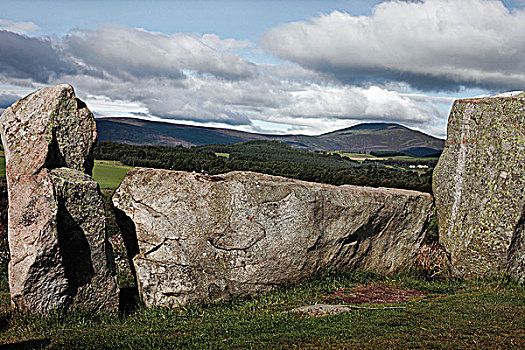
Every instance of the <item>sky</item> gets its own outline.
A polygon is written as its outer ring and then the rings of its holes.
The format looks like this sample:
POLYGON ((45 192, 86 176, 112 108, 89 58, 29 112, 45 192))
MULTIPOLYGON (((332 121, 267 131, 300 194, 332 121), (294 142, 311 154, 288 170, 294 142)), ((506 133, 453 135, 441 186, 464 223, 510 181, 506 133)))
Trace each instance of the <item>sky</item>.
POLYGON ((439 137, 445 137, 447 118, 453 101, 458 98, 485 96, 525 88, 525 0, 398 0, 394 1, 332 0, 204 0, 178 1, 100 0, 86 1, 64 0, 0 0, 0 112, 18 99, 37 89, 61 83, 70 83, 97 117, 130 117, 276 134, 319 134, 365 122, 388 122, 399 123, 439 137))

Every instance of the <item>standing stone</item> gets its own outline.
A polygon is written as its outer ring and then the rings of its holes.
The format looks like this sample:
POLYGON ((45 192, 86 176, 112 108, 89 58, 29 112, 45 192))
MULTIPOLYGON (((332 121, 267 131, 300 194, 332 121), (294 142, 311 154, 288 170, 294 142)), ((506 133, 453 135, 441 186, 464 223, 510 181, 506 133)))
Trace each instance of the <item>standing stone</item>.
POLYGON ((75 97, 73 89, 70 85, 60 85, 53 87, 41 89, 16 102, 3 113, 0 119, 0 131, 5 151, 9 206, 8 215, 8 238, 11 257, 8 272, 12 304, 19 310, 45 314, 53 310, 64 310, 70 307, 84 308, 89 310, 114 309, 118 306, 118 291, 111 247, 105 236, 104 210, 102 197, 98 185, 90 176, 94 164, 93 151, 97 137, 96 128, 93 116, 85 104, 75 97))
POLYGON ((350 270, 360 268, 390 275, 410 265, 421 243, 431 211, 432 199, 430 195, 413 191, 319 184, 249 172, 234 172, 217 176, 205 176, 183 172, 153 169, 136 168, 128 173, 113 197, 119 223, 135 269, 141 296, 147 306, 174 306, 200 300, 219 300, 236 296, 261 293, 285 282, 294 282, 331 268, 350 270))
POLYGON ((93 151, 96 144, 97 136, 96 125, 92 114, 83 102, 76 98, 72 86, 65 84, 39 90, 17 101, 2 113, 0 123, 2 140, 5 152, 7 177, 26 175, 35 175, 43 168, 51 169, 65 166, 91 175, 94 162, 93 151))
POLYGON ((444 151, 434 172, 433 183, 438 219, 440 241, 450 255, 452 268, 455 275, 467 278, 471 277, 498 276, 508 274, 515 279, 524 282, 525 276, 525 93, 517 92, 486 98, 456 100, 452 108, 448 123, 448 135, 444 151))

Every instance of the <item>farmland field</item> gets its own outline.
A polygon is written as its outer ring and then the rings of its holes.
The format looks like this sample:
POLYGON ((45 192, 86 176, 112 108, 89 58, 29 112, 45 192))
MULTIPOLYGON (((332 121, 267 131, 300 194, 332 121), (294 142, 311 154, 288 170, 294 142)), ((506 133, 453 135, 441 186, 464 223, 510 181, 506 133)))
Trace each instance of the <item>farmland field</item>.
POLYGON ((94 179, 98 182, 101 188, 107 188, 114 189, 118 187, 125 175, 129 170, 133 169, 133 167, 125 166, 117 161, 95 160, 95 165, 93 171, 93 175, 94 179))
POLYGON ((350 152, 335 151, 330 153, 335 153, 348 158, 362 162, 362 161, 367 160, 388 160, 390 159, 400 161, 415 162, 422 162, 436 160, 439 158, 437 157, 419 157, 407 155, 401 155, 380 157, 369 154, 350 152))
POLYGON ((382 159, 369 154, 350 152, 334 151, 336 152, 330 152, 333 153, 338 154, 344 157, 346 157, 350 159, 359 161, 361 162, 367 159, 373 160, 377 160, 382 159))

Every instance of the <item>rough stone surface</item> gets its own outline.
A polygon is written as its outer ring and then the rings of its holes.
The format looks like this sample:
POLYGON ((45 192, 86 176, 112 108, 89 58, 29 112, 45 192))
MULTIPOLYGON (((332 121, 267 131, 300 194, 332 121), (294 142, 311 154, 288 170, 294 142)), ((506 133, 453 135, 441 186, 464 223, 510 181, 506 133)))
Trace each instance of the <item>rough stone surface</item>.
POLYGON ((39 90, 17 101, 3 112, 0 122, 0 131, 5 152, 6 162, 6 171, 8 176, 33 175, 39 172, 43 168, 50 168, 67 167, 91 174, 93 166, 93 151, 97 138, 96 125, 92 114, 83 102, 76 98, 72 85, 64 84, 39 90))
POLYGON ((147 306, 182 305, 195 300, 217 300, 242 295, 251 295, 266 291, 283 282, 294 282, 331 268, 342 269, 362 268, 386 274, 394 273, 407 266, 415 255, 424 236, 425 228, 431 211, 432 199, 430 195, 412 191, 318 184, 248 172, 235 172, 217 176, 210 176, 165 170, 138 168, 129 172, 113 197, 119 223, 132 256, 141 295, 147 306))
POLYGON ((313 305, 309 305, 296 308, 289 311, 295 313, 300 313, 305 314, 316 317, 320 317, 328 315, 334 315, 338 314, 352 311, 351 307, 347 305, 342 305, 320 304, 313 305))
POLYGON ((51 171, 58 206, 57 227, 57 235, 69 288, 71 303, 77 307, 94 310, 105 309, 115 309, 118 305, 118 290, 116 282, 114 260, 112 249, 106 238, 104 202, 97 183, 88 175, 69 168, 59 168, 51 171))
POLYGON ((444 151, 434 172, 433 185, 437 210, 440 240, 450 255, 452 268, 455 275, 467 278, 489 276, 500 276, 508 274, 515 279, 523 282, 525 278, 525 136, 525 92, 513 92, 496 97, 458 100, 453 104, 448 123, 448 136, 444 151))
POLYGON ((84 104, 76 98, 71 85, 61 85, 40 90, 16 102, 3 113, 0 119, 0 131, 6 155, 6 167, 9 205, 8 214, 8 237, 11 257, 8 270, 11 300, 18 310, 46 314, 53 310, 63 310, 73 307, 91 310, 114 309, 118 306, 118 294, 112 252, 105 231, 103 200, 97 183, 87 173, 91 172, 93 164, 92 150, 96 140, 96 130, 93 116, 84 104))

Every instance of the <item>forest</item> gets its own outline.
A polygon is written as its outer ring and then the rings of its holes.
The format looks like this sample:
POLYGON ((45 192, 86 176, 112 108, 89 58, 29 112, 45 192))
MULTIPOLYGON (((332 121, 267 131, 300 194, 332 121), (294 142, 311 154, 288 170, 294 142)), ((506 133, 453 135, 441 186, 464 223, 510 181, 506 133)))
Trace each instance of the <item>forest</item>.
POLYGON ((231 145, 214 145, 191 147, 152 146, 121 144, 112 142, 102 142, 97 145, 94 158, 101 160, 115 160, 129 166, 149 167, 176 170, 202 172, 214 175, 234 171, 252 171, 308 181, 338 185, 348 184, 353 185, 410 189, 430 193, 432 192, 432 171, 436 160, 423 161, 430 167, 421 173, 406 169, 407 161, 398 161, 393 158, 380 161, 370 161, 360 162, 332 153, 302 151, 296 150, 285 144, 277 141, 249 141, 231 145))

